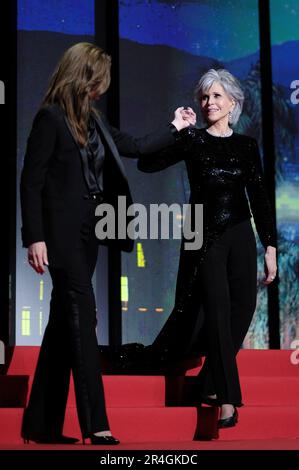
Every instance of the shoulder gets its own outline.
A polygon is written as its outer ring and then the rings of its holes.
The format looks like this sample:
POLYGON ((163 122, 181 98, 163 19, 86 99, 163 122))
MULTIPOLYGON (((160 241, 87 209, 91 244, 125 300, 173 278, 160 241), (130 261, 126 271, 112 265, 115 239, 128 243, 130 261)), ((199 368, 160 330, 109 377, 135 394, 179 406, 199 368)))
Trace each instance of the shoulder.
POLYGON ((256 139, 248 135, 236 133, 235 131, 234 135, 234 139, 237 147, 245 154, 249 157, 255 158, 259 153, 259 145, 256 139))
POLYGON ((43 122, 43 123, 51 125, 52 124, 56 124, 61 120, 64 118, 65 114, 63 110, 59 105, 55 104, 51 104, 51 105, 44 106, 39 109, 36 114, 34 118, 34 124, 43 122))
POLYGON ((248 146, 249 147, 257 147, 258 145, 258 143, 256 139, 248 135, 242 134, 235 132, 234 133, 235 139, 241 143, 248 146))

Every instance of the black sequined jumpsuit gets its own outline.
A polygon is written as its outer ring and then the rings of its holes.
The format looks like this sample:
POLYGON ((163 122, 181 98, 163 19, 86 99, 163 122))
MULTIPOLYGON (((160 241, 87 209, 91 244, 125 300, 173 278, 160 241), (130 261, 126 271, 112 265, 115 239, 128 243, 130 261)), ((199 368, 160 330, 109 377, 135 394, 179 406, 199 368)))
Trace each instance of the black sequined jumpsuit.
POLYGON ((266 191, 258 146, 256 140, 250 137, 235 133, 225 138, 212 136, 204 129, 189 128, 179 133, 175 147, 162 151, 159 159, 147 157, 140 160, 138 166, 140 170, 147 172, 159 171, 181 160, 185 160, 191 189, 190 203, 203 203, 203 245, 198 251, 186 251, 182 243, 174 309, 152 346, 157 351, 165 352, 176 351, 178 356, 189 353, 196 344, 198 351, 203 351, 206 356, 205 363, 198 376, 199 393, 203 395, 216 393, 220 403, 229 403, 242 407, 242 401, 236 359, 236 355, 241 346, 250 325, 256 306, 257 267, 256 244, 250 219, 252 215, 263 247, 275 246, 275 232, 271 209, 266 191))

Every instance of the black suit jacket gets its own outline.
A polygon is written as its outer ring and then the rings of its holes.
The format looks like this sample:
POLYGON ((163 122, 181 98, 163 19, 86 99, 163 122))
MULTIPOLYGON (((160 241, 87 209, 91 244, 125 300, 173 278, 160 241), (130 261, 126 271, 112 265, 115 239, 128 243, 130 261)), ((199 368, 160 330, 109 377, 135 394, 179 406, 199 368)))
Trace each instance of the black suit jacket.
MULTIPOLYGON (((87 158, 85 150, 79 147, 74 136, 68 120, 61 107, 55 104, 41 109, 35 117, 30 135, 28 139, 21 179, 22 238, 24 248, 35 242, 45 241, 48 249, 49 262, 61 259, 65 249, 75 242, 76 236, 79 232, 86 203, 85 197, 88 191, 83 161, 87 158)), ((100 117, 95 115, 96 122, 105 146, 106 152, 103 169, 105 198, 107 202, 116 205, 118 196, 126 196, 127 207, 132 203, 132 199, 124 168, 119 154, 133 158, 157 152, 161 149, 170 146, 175 142, 175 138, 169 126, 165 126, 157 131, 142 138, 137 139, 114 128, 100 117)), ((133 241, 127 238, 116 240, 112 243, 120 249, 130 252, 133 248, 133 241)))

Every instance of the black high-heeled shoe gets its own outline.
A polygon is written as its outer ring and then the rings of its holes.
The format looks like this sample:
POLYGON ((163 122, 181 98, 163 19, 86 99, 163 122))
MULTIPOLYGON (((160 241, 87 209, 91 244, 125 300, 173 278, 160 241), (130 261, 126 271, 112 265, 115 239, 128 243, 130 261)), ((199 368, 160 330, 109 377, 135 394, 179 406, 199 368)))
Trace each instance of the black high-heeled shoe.
POLYGON ((78 443, 79 439, 62 435, 54 436, 41 435, 39 436, 28 436, 22 435, 24 444, 29 444, 30 441, 39 444, 73 444, 78 443))
MULTIPOLYGON (((120 443, 120 441, 114 437, 112 436, 100 436, 93 434, 91 434, 87 437, 91 439, 90 440, 92 445, 116 445, 120 443)), ((82 441, 84 445, 85 443, 85 437, 82 437, 82 441)))
POLYGON ((234 407, 234 410, 233 415, 227 418, 219 419, 218 422, 218 428, 224 428, 233 427, 237 424, 238 420, 238 413, 237 408, 234 407))

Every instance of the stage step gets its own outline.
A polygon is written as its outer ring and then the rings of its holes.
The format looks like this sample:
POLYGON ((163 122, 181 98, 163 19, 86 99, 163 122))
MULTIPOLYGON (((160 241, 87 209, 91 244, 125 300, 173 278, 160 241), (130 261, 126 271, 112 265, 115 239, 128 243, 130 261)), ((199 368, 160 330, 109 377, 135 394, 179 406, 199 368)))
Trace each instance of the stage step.
MULTIPOLYGON (((295 350, 263 350, 243 349, 239 351, 237 357, 238 369, 241 376, 254 376, 269 377, 274 376, 278 377, 295 376, 299 377, 299 364, 296 365, 291 363, 291 355, 295 350)), ((197 375, 201 367, 197 367, 186 372, 186 375, 197 375)))
MULTIPOLYGON (((206 407, 198 409, 198 401, 194 389, 195 376, 200 368, 193 368, 185 376, 178 374, 164 377, 160 375, 104 375, 103 379, 107 406, 112 432, 124 442, 164 442, 176 441, 191 442, 196 432, 203 431, 215 437, 215 429, 217 408, 206 407)), ((255 350, 241 350, 238 356, 238 361, 243 397, 244 407, 240 408, 240 421, 236 427, 220 431, 220 439, 236 440, 251 439, 281 439, 285 438, 298 439, 299 405, 299 366, 292 365, 290 359, 291 351, 255 350)), ((6 406, 0 409, 0 443, 20 444, 20 429, 23 410, 21 406, 25 405, 24 393, 27 379, 30 388, 40 347, 24 347, 15 347, 7 376, 2 376, 2 395, 5 399, 1 404, 6 406), (14 397, 18 392, 18 401, 22 395, 22 400, 18 402, 14 397), (7 406, 18 406, 11 409, 7 406)), ((71 380, 64 433, 80 436, 75 403, 74 386, 71 380)))
MULTIPOLYGON (((104 387, 107 406, 112 407, 142 407, 165 406, 165 403, 170 406, 198 406, 198 398, 195 393, 191 390, 194 386, 195 377, 187 376, 189 377, 138 376, 110 376, 103 376, 104 387)), ((242 390, 243 402, 246 406, 249 405, 277 406, 281 405, 294 406, 299 406, 299 377, 264 377, 240 376, 242 390)), ((0 407, 17 406, 23 406, 24 402, 24 393, 18 390, 19 401, 12 405, 7 402, 0 402, 0 407)), ((71 380, 68 401, 68 406, 76 406, 73 380, 71 380)), ((17 394, 17 390, 13 388, 11 397, 17 394)), ((32 376, 29 382, 29 391, 32 383, 32 376)), ((9 398, 11 393, 6 393, 9 398)))
MULTIPOLYGON (((196 429, 197 417, 197 412, 195 408, 167 408, 163 407, 141 408, 108 408, 107 409, 111 429, 114 435, 123 441, 130 442, 165 441, 192 441, 196 429)), ((20 430, 23 410, 14 408, 2 408, 0 411, 0 420, 1 424, 0 437, 0 444, 21 444, 20 430)), ((65 434, 80 437, 80 433, 77 416, 76 409, 72 407, 67 409, 66 415, 64 432, 65 434)))
MULTIPOLYGON (((258 406, 260 405, 265 406, 299 406, 299 377, 290 376, 282 377, 241 376, 240 379, 242 391, 242 399, 245 406, 249 405, 258 406)), ((180 387, 178 377, 176 383, 172 378, 172 388, 169 383, 166 389, 166 401, 167 405, 172 406, 180 405, 193 406, 198 405, 198 397, 196 393, 196 377, 192 376, 188 376, 181 379, 185 381, 180 387)), ((166 384, 170 381, 168 377, 166 384)))
MULTIPOLYGON (((114 407, 135 407, 142 406, 146 407, 161 406, 165 406, 165 378, 161 376, 107 376, 103 375, 103 381, 107 406, 114 407)), ((74 386, 73 380, 71 377, 68 401, 68 406, 76 406, 74 386)), ((32 385, 33 378, 32 375, 29 379, 29 392, 32 385)), ((0 403, 0 407, 4 405, 0 403)))
POLYGON ((221 439, 235 440, 240 439, 265 439, 288 438, 299 439, 299 406, 247 406, 239 408, 239 421, 237 426, 233 428, 228 428, 220 431, 220 435, 221 439))
POLYGON ((26 406, 26 400, 28 392, 29 375, 0 375, 0 408, 5 407, 22 407, 26 406))
POLYGON ((242 376, 240 379, 242 389, 243 401, 245 405, 253 405, 276 406, 282 405, 295 406, 299 406, 299 377, 290 376, 278 377, 264 377, 242 376))
MULTIPOLYGON (((111 428, 114 434, 123 442, 148 442, 155 441, 159 442, 182 441, 192 441, 197 425, 197 409, 192 407, 162 408, 157 407, 149 408, 134 408, 108 408, 108 414, 111 428)), ((222 429, 219 433, 219 440, 269 439, 281 439, 286 438, 299 439, 299 431, 298 427, 299 417, 299 408, 288 406, 247 406, 239 410, 239 424, 234 428, 222 429)), ((1 431, 0 436, 0 444, 21 444, 20 429, 23 409, 14 408, 2 408, 0 412, 1 431)), ((64 434, 80 437, 78 422, 75 408, 67 408, 64 434)))
MULTIPOLYGON (((254 376, 269 377, 274 376, 278 377, 293 376, 299 376, 299 364, 295 365, 291 363, 291 354, 295 352, 292 350, 262 350, 242 349, 238 354, 237 359, 239 371, 241 376, 254 376)), ((39 351, 39 346, 18 346, 14 348, 13 356, 9 367, 8 374, 19 375, 33 375, 35 368, 39 351)), ((201 367, 197 367, 188 371, 186 375, 197 375, 201 367)))
MULTIPOLYGON (((103 376, 103 381, 105 393, 105 397, 107 406, 112 407, 161 407, 165 406, 165 380, 163 376, 103 376)), ((71 380, 70 390, 68 400, 68 406, 75 406, 75 397, 73 380, 71 380)))

